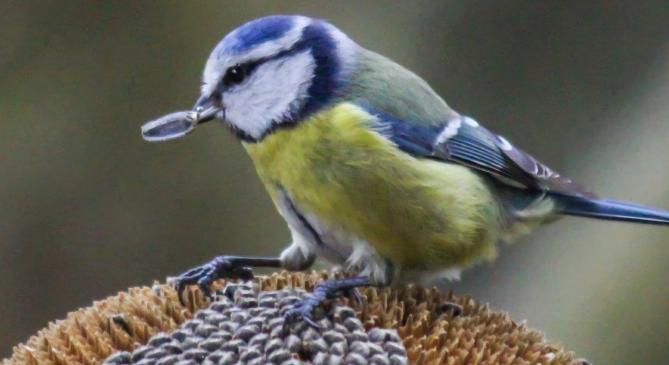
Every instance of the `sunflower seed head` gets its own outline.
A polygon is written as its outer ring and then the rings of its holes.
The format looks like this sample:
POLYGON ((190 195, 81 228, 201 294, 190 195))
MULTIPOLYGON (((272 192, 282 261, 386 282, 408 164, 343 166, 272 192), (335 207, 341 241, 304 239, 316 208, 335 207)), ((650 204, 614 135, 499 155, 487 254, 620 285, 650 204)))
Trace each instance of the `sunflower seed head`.
POLYGON ((332 301, 331 310, 319 322, 324 329, 308 333, 309 326, 303 323, 290 326, 290 332, 283 331, 284 323, 282 312, 308 292, 319 281, 330 277, 326 272, 280 273, 258 277, 251 283, 226 286, 224 280, 217 281, 213 288, 217 299, 210 304, 196 287, 187 288, 183 296, 186 305, 182 306, 173 288, 167 285, 155 284, 149 287, 133 288, 69 314, 67 318, 53 323, 23 344, 16 346, 10 359, 2 361, 0 365, 33 365, 37 364, 88 365, 100 364, 103 358, 106 365, 196 365, 241 364, 240 357, 247 352, 258 351, 262 354, 245 364, 269 364, 268 356, 277 353, 273 359, 282 359, 285 350, 292 356, 282 364, 343 364, 350 355, 352 363, 359 360, 351 345, 356 341, 366 344, 364 352, 370 351, 366 360, 370 364, 402 365, 412 363, 431 365, 440 363, 507 365, 514 363, 538 363, 556 365, 582 365, 588 363, 557 345, 547 342, 542 334, 514 321, 505 313, 492 310, 468 297, 455 297, 449 293, 408 285, 395 288, 370 288, 360 291, 364 298, 362 303, 342 301, 332 301), (460 316, 439 312, 445 302, 456 304, 462 309, 460 316), (250 337, 235 335, 246 326, 260 331, 250 337), (296 337, 289 347, 286 341, 290 334, 296 337), (327 351, 323 352, 323 340, 327 345, 327 351), (532 350, 518 352, 519 348, 532 350), (218 342, 224 343, 216 350, 218 342))
MULTIPOLYGON (((302 298, 307 292, 285 289, 274 292, 260 292, 247 284, 235 284, 223 290, 226 295, 219 296, 217 301, 207 308, 196 312, 192 319, 185 322, 171 334, 159 333, 148 340, 147 344, 130 353, 126 352, 112 355, 105 361, 104 365, 162 365, 185 365, 187 361, 190 365, 249 364, 280 364, 335 363, 340 360, 352 364, 390 364, 389 354, 380 354, 370 351, 372 347, 390 346, 396 354, 403 346, 398 336, 377 336, 376 344, 372 342, 363 325, 352 308, 335 304, 334 316, 323 318, 324 331, 300 324, 291 329, 290 333, 283 332, 283 312, 302 298), (227 306, 219 302, 231 302, 227 306)), ((401 356, 406 357, 406 352, 399 351, 401 356)))

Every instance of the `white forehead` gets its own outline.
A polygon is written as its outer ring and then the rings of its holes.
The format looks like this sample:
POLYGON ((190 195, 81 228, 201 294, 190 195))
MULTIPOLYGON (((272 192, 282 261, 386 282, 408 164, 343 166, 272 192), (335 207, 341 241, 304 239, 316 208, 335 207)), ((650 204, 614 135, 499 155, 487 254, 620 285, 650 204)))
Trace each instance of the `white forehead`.
POLYGON ((231 32, 220 42, 212 52, 205 66, 201 94, 208 95, 212 93, 226 70, 231 66, 253 60, 269 57, 283 51, 288 50, 296 44, 301 38, 304 28, 311 24, 312 19, 302 16, 292 16, 288 17, 265 18, 249 23, 231 32), (247 48, 249 29, 254 26, 254 22, 270 21, 272 20, 283 21, 287 22, 287 30, 278 37, 264 40, 247 48))

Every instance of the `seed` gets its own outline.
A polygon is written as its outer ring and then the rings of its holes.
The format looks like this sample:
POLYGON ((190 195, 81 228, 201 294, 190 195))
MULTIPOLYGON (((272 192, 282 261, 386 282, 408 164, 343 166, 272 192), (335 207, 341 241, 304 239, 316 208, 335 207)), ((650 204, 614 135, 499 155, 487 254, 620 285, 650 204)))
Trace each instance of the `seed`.
POLYGON ((148 346, 140 346, 140 347, 134 350, 131 358, 132 362, 137 362, 144 358, 147 353, 152 350, 152 348, 148 346))
POLYGON ((392 342, 386 342, 383 346, 384 350, 388 353, 391 354, 395 354, 403 356, 406 356, 406 352, 404 348, 400 343, 392 342))
POLYGON ((157 359, 156 365, 172 365, 176 363, 179 359, 178 355, 168 355, 158 360, 157 359))
POLYGON ((218 363, 218 365, 230 365, 234 364, 238 361, 238 357, 237 353, 227 351, 229 352, 223 352, 221 357, 218 363))
POLYGON ((346 357, 346 364, 349 365, 364 365, 368 364, 367 359, 363 356, 362 355, 357 353, 351 352, 346 357))
POLYGON ((390 362, 387 356, 380 354, 375 354, 370 358, 369 363, 371 365, 390 365, 390 362))
POLYGON ((105 364, 110 365, 121 365, 130 364, 132 360, 131 358, 131 354, 129 352, 123 351, 122 352, 118 352, 112 355, 105 360, 105 364))
POLYGON ((364 343, 360 341, 355 341, 351 343, 350 348, 350 352, 357 353, 366 358, 370 355, 370 350, 366 343, 364 343))
POLYGON ((393 365, 408 365, 408 360, 406 357, 395 354, 390 356, 390 364, 393 365))
POLYGON ((291 353, 284 349, 279 349, 275 351, 269 354, 270 355, 266 358, 271 362, 277 364, 279 364, 291 358, 291 353))
POLYGON ((252 325, 245 325, 237 330, 232 338, 236 339, 240 339, 246 342, 247 341, 260 332, 260 328, 258 326, 252 325))
POLYGON ((195 329, 194 333, 202 337, 206 337, 210 336, 213 332, 217 330, 217 327, 211 324, 206 323, 199 326, 195 329))
POLYGON ((208 355, 208 351, 198 348, 193 348, 183 353, 182 355, 184 359, 191 359, 200 362, 208 355))
POLYGON ((209 352, 212 352, 218 350, 223 345, 224 341, 223 339, 219 338, 209 338, 207 339, 206 339, 200 343, 199 347, 209 352))
POLYGON ((150 351, 146 354, 144 358, 147 359, 158 359, 168 355, 168 352, 161 348, 154 348, 154 349, 150 351))

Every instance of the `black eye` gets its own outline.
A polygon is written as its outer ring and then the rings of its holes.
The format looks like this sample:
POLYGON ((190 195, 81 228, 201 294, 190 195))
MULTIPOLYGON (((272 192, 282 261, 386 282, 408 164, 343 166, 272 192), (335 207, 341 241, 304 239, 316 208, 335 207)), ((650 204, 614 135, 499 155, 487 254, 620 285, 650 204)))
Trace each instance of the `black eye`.
POLYGON ((231 86, 236 85, 240 83, 244 80, 247 75, 247 68, 243 65, 236 65, 229 68, 226 72, 223 78, 223 84, 226 86, 231 86))

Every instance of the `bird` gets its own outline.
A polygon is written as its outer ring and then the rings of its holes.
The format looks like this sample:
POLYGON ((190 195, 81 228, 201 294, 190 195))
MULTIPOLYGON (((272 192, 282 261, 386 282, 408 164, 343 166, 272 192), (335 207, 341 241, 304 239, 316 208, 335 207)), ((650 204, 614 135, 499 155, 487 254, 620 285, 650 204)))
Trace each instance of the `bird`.
POLYGON ((163 141, 183 137, 204 123, 215 120, 224 125, 240 140, 280 215, 285 219, 293 241, 276 257, 219 256, 174 278, 180 298, 187 285, 197 285, 211 298, 211 283, 220 278, 252 279, 252 268, 264 267, 298 271, 308 269, 320 257, 350 273, 347 277, 322 281, 288 313, 292 318, 301 318, 313 324, 312 312, 327 299, 367 286, 386 286, 405 281, 458 280, 463 269, 496 258, 498 244, 511 241, 563 216, 572 216, 669 226, 669 211, 621 201, 603 199, 519 149, 503 136, 493 133, 471 117, 456 112, 421 77, 397 63, 356 43, 338 28, 326 20, 297 15, 272 15, 249 21, 227 34, 214 48, 204 66, 200 95, 192 110, 174 113, 145 124, 141 133, 147 141, 163 141))

